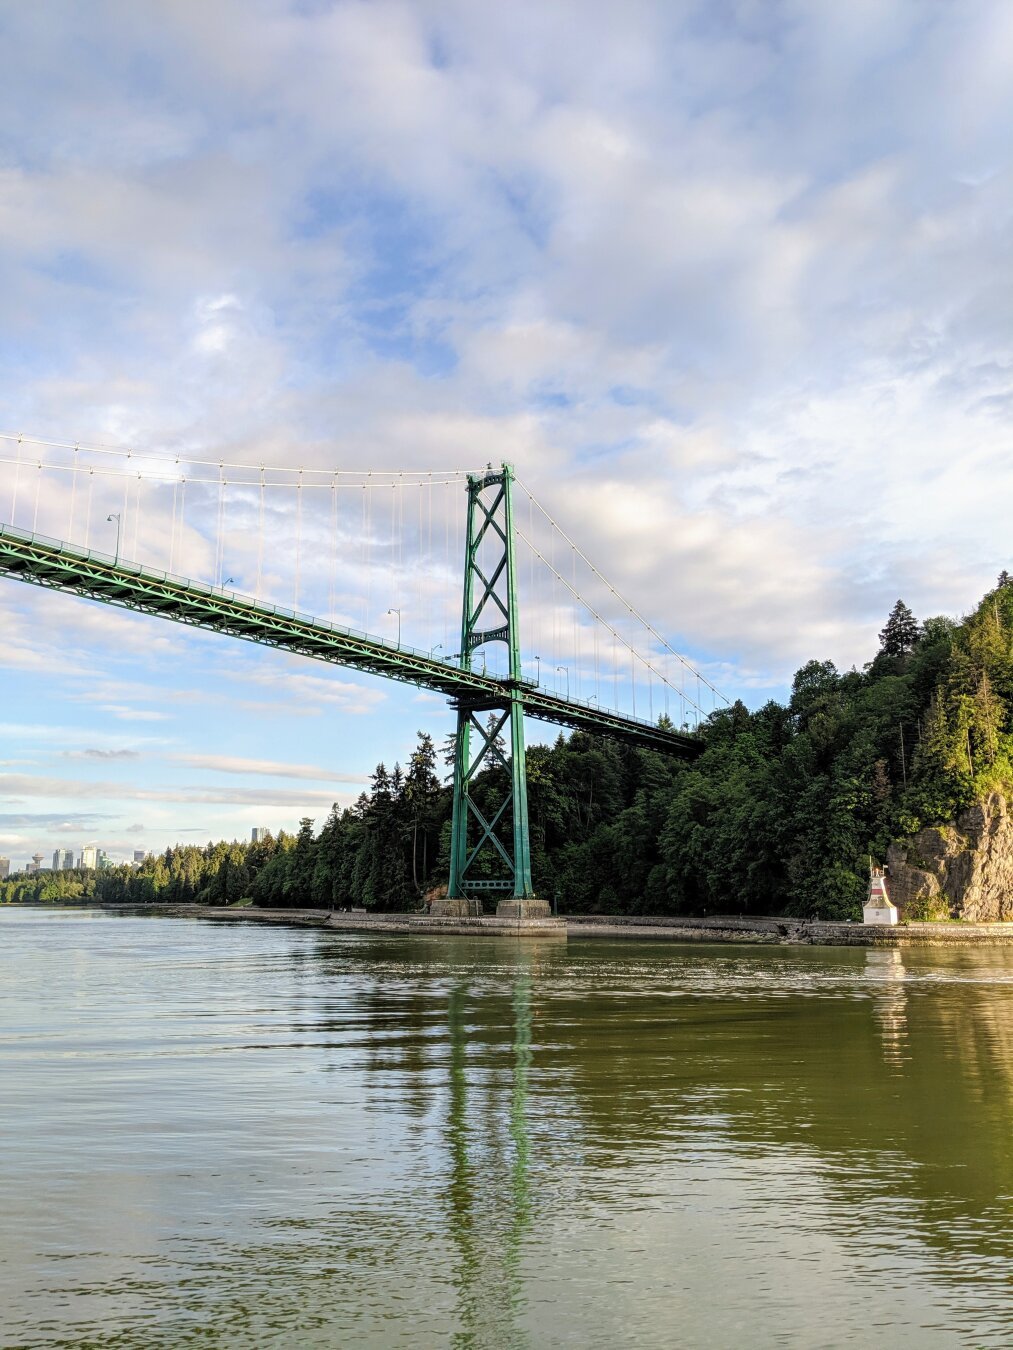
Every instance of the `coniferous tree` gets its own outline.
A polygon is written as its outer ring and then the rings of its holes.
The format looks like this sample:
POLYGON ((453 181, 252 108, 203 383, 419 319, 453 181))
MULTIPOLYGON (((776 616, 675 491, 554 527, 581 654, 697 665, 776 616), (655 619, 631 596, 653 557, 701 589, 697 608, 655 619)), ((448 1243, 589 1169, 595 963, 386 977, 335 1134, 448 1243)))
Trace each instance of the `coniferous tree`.
POLYGON ((439 797, 440 785, 436 772, 436 751, 431 737, 419 730, 417 746, 410 759, 408 772, 405 778, 405 796, 411 820, 412 838, 411 854, 413 887, 417 890, 427 882, 430 852, 430 838, 435 824, 434 807, 439 797))
POLYGON ((898 599, 891 611, 885 626, 879 635, 881 654, 890 657, 902 656, 912 651, 920 635, 920 626, 910 610, 902 600, 898 599))

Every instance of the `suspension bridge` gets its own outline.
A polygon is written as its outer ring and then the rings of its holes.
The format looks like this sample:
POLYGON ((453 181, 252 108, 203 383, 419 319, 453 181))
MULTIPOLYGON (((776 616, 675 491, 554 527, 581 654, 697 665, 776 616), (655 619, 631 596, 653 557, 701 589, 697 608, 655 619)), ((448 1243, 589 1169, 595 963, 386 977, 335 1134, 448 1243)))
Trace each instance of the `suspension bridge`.
POLYGON ((457 712, 449 891, 435 911, 451 915, 482 913, 482 896, 501 895, 498 913, 521 917, 549 912, 532 888, 525 760, 524 717, 599 734, 688 759, 700 752, 700 722, 725 699, 615 588, 506 464, 467 471, 357 471, 252 464, 0 435, 0 492, 10 490, 7 522, 0 522, 0 575, 413 685, 446 697, 457 712), (499 767, 505 786, 493 809, 481 809, 471 789, 480 770, 499 767))

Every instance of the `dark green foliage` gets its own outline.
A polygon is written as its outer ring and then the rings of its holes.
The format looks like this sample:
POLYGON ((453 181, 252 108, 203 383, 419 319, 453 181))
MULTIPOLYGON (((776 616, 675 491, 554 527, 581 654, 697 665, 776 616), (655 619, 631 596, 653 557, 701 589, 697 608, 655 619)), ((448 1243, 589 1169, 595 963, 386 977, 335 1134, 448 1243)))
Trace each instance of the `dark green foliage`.
POLYGON ((900 656, 912 651, 920 635, 920 628, 912 613, 902 600, 898 599, 889 616, 886 625, 879 635, 882 654, 889 657, 900 656))
MULTIPOLYGON (((558 902, 561 912, 786 913, 834 918, 859 917, 870 853, 882 861, 891 839, 952 818, 978 795, 993 788, 1013 790, 1013 586, 1003 583, 962 623, 931 617, 921 629, 899 601, 882 633, 882 650, 865 670, 840 673, 831 662, 810 661, 795 676, 788 706, 770 702, 751 714, 741 702, 712 715, 702 731, 705 753, 692 765, 580 733, 528 751, 528 789, 535 893, 558 902)), ((346 810, 334 807, 319 833, 304 819, 298 833, 256 843, 179 847, 141 865, 99 873, 52 873, 0 882, 0 900, 198 901, 224 905, 251 898, 258 905, 410 910, 446 879, 451 791, 438 774, 440 755, 422 732, 405 771, 378 765, 368 791, 346 810)), ((506 784, 503 765, 491 763, 473 781, 474 800, 489 814, 506 784)))

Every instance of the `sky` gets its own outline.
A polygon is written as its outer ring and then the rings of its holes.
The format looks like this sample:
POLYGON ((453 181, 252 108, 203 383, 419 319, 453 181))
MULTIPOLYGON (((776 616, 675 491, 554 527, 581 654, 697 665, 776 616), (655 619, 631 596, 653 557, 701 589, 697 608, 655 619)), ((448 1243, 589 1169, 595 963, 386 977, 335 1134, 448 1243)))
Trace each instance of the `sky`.
MULTIPOLYGON (((0 432, 240 462, 356 469, 467 467, 507 459, 572 537, 725 694, 754 706, 788 691, 794 669, 812 657, 861 667, 899 595, 921 616, 965 613, 1011 561, 1013 358, 1013 7, 1004 0, 907 0, 515 3, 204 0, 53 0, 0 7, 0 432)), ((0 586, 0 851, 13 859, 96 841, 113 855, 296 825, 358 795, 377 761, 406 760, 419 727, 442 739, 452 723, 440 701, 406 688, 4 581, 0 586)), ((291 548, 290 520, 275 519, 272 548, 291 548)), ((0 519, 12 471, 0 464, 0 519)))

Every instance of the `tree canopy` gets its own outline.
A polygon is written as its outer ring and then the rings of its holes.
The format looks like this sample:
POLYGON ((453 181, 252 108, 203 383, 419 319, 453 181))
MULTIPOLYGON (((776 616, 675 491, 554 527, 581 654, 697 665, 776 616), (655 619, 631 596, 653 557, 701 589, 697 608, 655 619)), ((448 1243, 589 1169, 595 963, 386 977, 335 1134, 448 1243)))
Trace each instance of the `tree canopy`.
MULTIPOLYGON (((558 901, 561 912, 758 913, 858 917, 866 886, 868 855, 882 858, 891 839, 951 819, 977 796, 995 787, 1013 794, 1013 587, 1001 584, 961 623, 934 617, 920 627, 899 601, 882 632, 882 650, 864 670, 839 671, 830 661, 810 660, 796 675, 787 705, 771 701, 751 713, 741 702, 713 714, 702 729, 703 754, 692 764, 578 732, 528 749, 528 788, 534 884, 538 895, 558 901)), ((59 898, 232 904, 244 900, 266 906, 362 907, 372 910, 413 909, 447 877, 451 796, 431 737, 421 732, 406 767, 377 765, 368 789, 351 806, 334 807, 319 830, 306 818, 295 836, 283 832, 258 842, 174 847, 138 866, 97 873, 47 873, 0 882, 0 900, 59 898)), ((477 805, 489 816, 505 784, 504 765, 492 762, 472 781, 477 805)))

